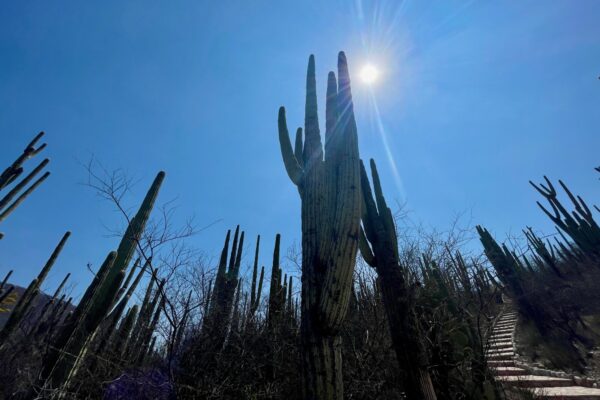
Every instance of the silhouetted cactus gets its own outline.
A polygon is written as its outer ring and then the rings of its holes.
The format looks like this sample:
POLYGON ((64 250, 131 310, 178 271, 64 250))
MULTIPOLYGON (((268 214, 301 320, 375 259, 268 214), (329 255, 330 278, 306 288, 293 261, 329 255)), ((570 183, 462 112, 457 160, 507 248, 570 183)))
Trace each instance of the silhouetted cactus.
POLYGON ((406 278, 408 271, 401 266, 398 251, 398 243, 393 216, 385 200, 375 162, 370 160, 373 185, 375 196, 371 193, 371 188, 365 168, 361 161, 361 186, 364 202, 362 213, 362 220, 364 229, 360 233, 360 250, 366 262, 377 271, 383 299, 395 351, 403 374, 401 378, 408 398, 413 399, 437 399, 428 370, 429 362, 426 350, 422 340, 422 334, 414 308, 414 296, 406 278))
POLYGON ((580 196, 573 195, 566 185, 559 179, 559 183, 575 207, 575 211, 569 212, 558 199, 556 190, 548 178, 544 176, 546 184, 539 184, 539 186, 530 181, 530 183, 548 202, 552 210, 552 213, 539 202, 536 203, 542 210, 553 222, 557 227, 569 236, 586 255, 594 257, 600 257, 600 227, 595 221, 591 211, 587 205, 580 196))
POLYGON ((7 273, 2 281, 1 283, 0 281, 0 290, 2 290, 10 278, 13 272, 13 270, 9 270, 9 272, 7 273))
POLYGON ((305 399, 343 399, 340 327, 346 315, 350 296, 357 249, 360 220, 360 174, 357 130, 355 121, 348 69, 345 54, 340 52, 338 58, 338 81, 332 71, 328 75, 326 110, 325 155, 323 151, 318 120, 314 55, 310 56, 307 75, 304 141, 301 128, 296 133, 295 150, 291 146, 285 115, 285 108, 280 108, 278 121, 280 146, 285 167, 289 177, 298 188, 302 204, 302 312, 301 333, 303 353, 305 399))
MULTIPOLYGON (((0 222, 4 221, 33 191, 50 175, 49 171, 44 174, 31 185, 24 190, 20 195, 19 194, 40 171, 48 164, 49 160, 45 159, 30 173, 22 180, 13 187, 4 197, 0 198, 0 222), (13 201, 12 201, 18 194, 19 196, 13 201)), ((21 155, 7 168, 0 175, 0 191, 5 188, 18 179, 24 170, 23 167, 24 162, 41 152, 47 146, 44 144, 35 149, 35 145, 44 134, 44 132, 40 132, 27 146, 21 155)), ((4 235, 0 233, 0 240, 4 235)))
POLYGON ((46 263, 36 278, 29 285, 13 309, 6 323, 0 332, 0 349, 4 348, 10 335, 20 324, 30 307, 33 300, 37 295, 41 286, 57 259, 71 233, 67 231, 63 236, 46 263))
POLYGON ((229 248, 230 231, 227 232, 224 246, 221 255, 214 285, 212 291, 208 315, 204 319, 204 324, 203 328, 218 348, 225 342, 234 304, 234 300, 237 287, 243 247, 244 237, 244 232, 240 234, 238 225, 235 231, 229 261, 227 264, 227 256, 229 248))
POLYGON ((0 190, 4 189, 5 187, 9 185, 14 181, 22 174, 23 170, 22 166, 25 161, 36 155, 43 150, 46 146, 46 144, 43 144, 36 149, 35 145, 44 134, 44 132, 40 132, 39 134, 35 136, 33 140, 28 144, 23 152, 9 167, 4 170, 0 176, 0 190))
POLYGON ((262 268, 261 266, 260 277, 258 280, 258 285, 257 287, 258 267, 258 263, 260 240, 260 234, 257 238, 253 269, 250 296, 251 294, 249 309, 249 314, 248 318, 252 318, 255 314, 260 304, 260 300, 261 296, 264 277, 264 265, 262 268))
POLYGON ((287 274, 282 285, 282 270, 280 267, 280 242, 281 238, 280 234, 276 234, 271 274, 267 320, 267 326, 272 331, 281 327, 284 308, 286 304, 287 288, 287 274))
POLYGON ((154 318, 158 318, 164 304, 165 299, 163 295, 163 292, 166 281, 163 279, 158 285, 151 299, 147 303, 143 303, 141 309, 136 326, 132 334, 132 338, 125 352, 127 358, 133 363, 137 362, 141 356, 141 349, 148 341, 154 330, 152 326, 155 325, 154 318))
POLYGON ((37 319, 36 324, 32 329, 33 332, 39 330, 39 326, 45 322, 46 314, 51 309, 56 306, 57 299, 59 299, 59 304, 61 300, 64 300, 64 294, 62 299, 57 298, 66 284, 71 274, 67 272, 67 274, 61 283, 55 291, 53 295, 46 303, 42 309, 37 319))
POLYGON ((117 355, 121 355, 123 350, 127 343, 129 339, 138 314, 139 305, 135 305, 129 309, 124 319, 122 320, 115 337, 115 340, 113 352, 117 355))

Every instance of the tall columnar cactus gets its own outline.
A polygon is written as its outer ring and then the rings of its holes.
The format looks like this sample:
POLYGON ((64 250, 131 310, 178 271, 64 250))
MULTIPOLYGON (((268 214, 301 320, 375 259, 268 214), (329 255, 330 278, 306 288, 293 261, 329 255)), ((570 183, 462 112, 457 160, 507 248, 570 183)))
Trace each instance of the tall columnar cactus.
MULTIPOLYGON (((131 298, 143 276, 151 262, 151 258, 150 257, 139 271, 133 283, 128 287, 127 291, 110 313, 106 317, 104 322, 100 327, 101 332, 98 336, 96 349, 100 351, 104 350, 115 334, 118 334, 116 327, 131 298)), ((139 263, 138 259, 134 264, 132 271, 136 271, 136 267, 139 263)), ((129 284, 124 284, 122 288, 127 286, 129 284)), ((128 275, 131 277, 132 273, 128 275)), ((138 310, 136 308, 136 315, 138 310)))
POLYGON ((14 286, 6 287, 5 286, 13 272, 13 270, 10 270, 5 276, 3 280, 0 283, 0 313, 5 312, 5 310, 2 306, 2 304, 14 290, 14 286))
MULTIPOLYGON (((132 332, 132 336, 133 340, 130 342, 133 343, 140 334, 140 333, 144 328, 143 324, 147 324, 153 311, 149 309, 151 305, 151 299, 153 292, 154 288, 155 278, 152 274, 147 286, 144 297, 142 301, 138 317, 135 325, 132 332)), ((131 349, 127 348, 126 353, 131 349)), ((158 290, 154 295, 158 295, 158 290)))
POLYGON ((113 305, 118 292, 125 277, 125 271, 131 260, 140 240, 165 176, 162 171, 157 174, 138 211, 131 220, 122 238, 117 251, 110 253, 100 270, 103 271, 103 276, 98 277, 92 283, 93 289, 87 291, 70 321, 63 329, 54 346, 54 351, 50 351, 44 362, 42 377, 50 387, 67 386, 69 380, 76 372, 87 350, 87 345, 94 336, 99 325, 108 313, 113 305))
POLYGON ((526 295, 523 285, 524 268, 517 258, 505 245, 500 246, 486 229, 478 225, 476 228, 479 234, 486 256, 494 268, 498 277, 505 287, 514 298, 518 306, 521 313, 532 320, 536 325, 540 333, 544 335, 547 331, 546 323, 552 319, 544 313, 542 308, 538 307, 530 301, 526 295))
POLYGON ((594 218, 590 209, 580 196, 575 196, 561 180, 559 183, 575 207, 574 211, 570 212, 565 208, 557 197, 557 192, 548 178, 544 176, 545 184, 537 185, 530 181, 530 183, 548 202, 552 210, 552 213, 539 202, 537 204, 559 229, 566 233, 587 256, 596 258, 600 257, 600 227, 594 218))
POLYGON ((260 304, 260 300, 261 296, 264 277, 264 265, 261 269, 260 274, 260 278, 258 278, 258 264, 260 241, 260 234, 257 238, 255 253, 251 286, 251 295, 248 316, 251 319, 255 314, 260 304), (258 279, 258 287, 257 284, 257 277, 258 279))
POLYGON ((10 278, 14 271, 12 270, 11 270, 5 275, 4 279, 0 283, 0 291, 3 290, 4 287, 10 278))
POLYGON ((280 241, 281 237, 278 233, 276 236, 271 274, 271 278, 269 296, 269 304, 267 318, 267 322, 268 328, 272 331, 281 327, 282 317, 286 303, 287 287, 287 275, 282 284, 282 270, 280 267, 280 241))
POLYGON ((21 155, 7 168, 0 175, 0 190, 4 189, 5 187, 9 185, 14 181, 22 174, 23 170, 22 166, 25 161, 31 158, 36 155, 43 150, 46 146, 46 144, 43 144, 36 149, 35 145, 44 134, 44 132, 40 132, 27 146, 21 155))
POLYGON ((164 308, 166 300, 164 296, 160 295, 160 302, 156 306, 152 308, 154 312, 152 319, 150 323, 142 334, 138 342, 138 346, 136 350, 138 351, 137 355, 134 360, 134 363, 137 365, 141 364, 150 347, 152 341, 152 337, 154 332, 155 331, 162 312, 164 308))
POLYGON ((389 324, 390 332, 396 354, 402 373, 401 379, 408 398, 434 400, 436 396, 428 369, 429 362, 417 316, 414 309, 414 296, 406 278, 408 272, 400 263, 396 230, 392 213, 385 200, 375 162, 371 159, 371 168, 375 197, 373 195, 365 168, 361 161, 361 186, 364 202, 362 214, 363 229, 361 229, 359 242, 361 253, 368 264, 375 269, 378 275, 384 304, 389 324))
POLYGON ((554 253, 554 248, 550 245, 547 246, 545 242, 535 234, 532 228, 528 226, 527 230, 523 231, 531 248, 534 253, 534 257, 539 265, 546 265, 560 278, 564 278, 564 275, 561 271, 557 263, 557 259, 554 253))
POLYGON ((307 75, 304 141, 301 128, 297 130, 294 150, 291 144, 287 126, 284 106, 279 109, 279 139, 285 168, 292 182, 297 186, 302 204, 302 305, 301 338, 303 350, 304 390, 306 399, 342 399, 343 395, 340 327, 347 313, 357 252, 360 221, 360 176, 358 142, 346 55, 340 51, 338 58, 338 81, 333 71, 328 75, 326 110, 325 155, 319 130, 314 56, 310 56, 307 75))
MULTIPOLYGON (((48 164, 49 160, 45 159, 30 173, 18 183, 5 195, 0 200, 0 222, 4 221, 33 191, 50 175, 49 171, 45 173, 19 195, 20 193, 39 172, 48 164), (19 196, 13 201, 14 197, 19 196)), ((47 145, 43 144, 36 148, 35 145, 44 134, 41 131, 28 145, 20 156, 7 168, 0 175, 0 192, 19 178, 24 171, 23 164, 29 159, 41 152, 47 145)), ((0 233, 0 240, 4 236, 0 233)))
POLYGON ((166 283, 165 278, 159 283, 150 300, 146 301, 146 298, 142 305, 140 313, 130 341, 125 352, 126 356, 131 362, 135 362, 139 357, 140 350, 143 345, 147 337, 152 335, 154 329, 152 328, 153 320, 153 316, 157 317, 160 313, 165 301, 163 294, 164 287, 166 283))
POLYGON ((244 238, 244 232, 240 233, 240 228, 238 224, 235 230, 229 262, 227 264, 227 257, 231 232, 227 233, 224 246, 221 255, 210 302, 209 314, 205 318, 204 327, 217 345, 219 346, 223 344, 225 340, 234 304, 234 299, 238 283, 238 279, 241 262, 244 238))
POLYGON ((40 330, 40 325, 44 324, 45 322, 47 312, 56 307, 57 298, 60 305, 60 301, 64 300, 64 294, 63 298, 59 299, 59 295, 66 284, 71 274, 69 272, 63 280, 56 290, 51 298, 46 303, 42 309, 37 319, 36 324, 31 330, 33 332, 40 330))
POLYGON ((7 340, 11 334, 20 324, 24 317, 28 312, 33 301, 39 292, 40 288, 63 248, 71 233, 67 231, 63 236, 46 263, 38 275, 30 284, 24 292, 12 311, 6 323, 0 332, 0 349, 6 346, 7 340))
POLYGON ((125 318, 122 320, 115 337, 114 348, 114 354, 120 355, 122 352, 128 341, 138 315, 138 311, 139 309, 138 305, 134 305, 134 306, 130 308, 126 314, 125 318))

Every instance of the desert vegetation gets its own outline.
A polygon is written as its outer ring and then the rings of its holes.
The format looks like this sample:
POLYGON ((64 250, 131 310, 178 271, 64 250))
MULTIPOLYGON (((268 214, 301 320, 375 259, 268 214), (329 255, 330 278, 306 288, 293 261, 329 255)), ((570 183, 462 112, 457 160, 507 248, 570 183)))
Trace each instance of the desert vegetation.
MULTIPOLYGON (((278 129, 283 165, 301 200, 302 241, 300 247, 286 246, 282 236, 249 238, 239 225, 226 232, 220 256, 215 261, 190 249, 185 240, 197 231, 191 223, 178 227, 170 223, 171 209, 157 206, 161 187, 169 182, 165 172, 158 172, 134 214, 121 205, 128 192, 128 179, 119 173, 100 173, 90 164, 88 185, 121 210, 126 225, 117 248, 108 250, 80 299, 70 298, 66 286, 68 275, 49 297, 41 299, 41 287, 71 235, 65 232, 35 279, 19 294, 7 270, 0 285, 0 312, 8 316, 0 332, 0 398, 13 399, 370 399, 506 399, 506 395, 486 364, 487 342, 504 298, 513 299, 530 340, 539 344, 539 355, 550 364, 582 370, 585 366, 585 353, 597 343, 596 327, 600 304, 597 288, 600 229, 593 216, 595 210, 559 182, 571 205, 563 204, 552 181, 533 186, 545 200, 540 206, 557 227, 558 236, 543 239, 532 227, 524 230, 525 248, 512 248, 497 241, 484 227, 476 227, 484 248, 481 254, 463 247, 471 231, 455 227, 443 233, 409 227, 401 211, 389 206, 373 159, 367 169, 360 156, 348 64, 344 53, 339 53, 337 73, 329 72, 325 105, 325 136, 321 136, 317 104, 315 58, 308 59, 304 129, 298 128, 292 145, 283 106, 278 113, 278 129)), ((26 162, 43 151, 41 132, 0 176, 0 223, 6 218, 49 176, 48 171, 35 180, 49 162, 46 158, 25 177, 26 162)))

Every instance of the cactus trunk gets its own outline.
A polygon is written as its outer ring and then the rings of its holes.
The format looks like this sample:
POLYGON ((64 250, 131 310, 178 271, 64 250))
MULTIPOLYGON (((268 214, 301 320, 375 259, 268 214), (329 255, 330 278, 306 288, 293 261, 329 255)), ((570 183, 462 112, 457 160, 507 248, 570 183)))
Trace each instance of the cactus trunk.
POLYGON ((329 74, 327 91, 325 153, 324 158, 318 121, 314 56, 310 57, 308 65, 304 144, 301 129, 297 131, 294 151, 290 141, 283 106, 279 112, 279 138, 285 168, 292 182, 297 185, 302 203, 302 294, 301 341, 303 349, 304 395, 306 399, 343 399, 342 365, 340 328, 347 313, 357 252, 360 221, 360 179, 357 129, 354 117, 349 75, 345 54, 341 52, 338 58, 338 82, 333 71, 329 74))

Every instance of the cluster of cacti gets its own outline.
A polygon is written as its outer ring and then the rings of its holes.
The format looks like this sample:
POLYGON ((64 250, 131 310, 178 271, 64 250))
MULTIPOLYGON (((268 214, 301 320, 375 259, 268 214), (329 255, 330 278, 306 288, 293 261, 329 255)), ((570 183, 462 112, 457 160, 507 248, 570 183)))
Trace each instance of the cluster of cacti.
POLYGON ((285 168, 292 182, 297 186, 302 204, 302 279, 301 334, 303 358, 305 397, 311 399, 343 399, 342 357, 340 329, 347 313, 358 246, 361 198, 358 141, 346 55, 341 51, 338 58, 338 78, 333 72, 329 73, 327 85, 325 145, 323 150, 318 118, 315 67, 314 56, 310 56, 307 75, 304 136, 301 128, 297 130, 294 150, 290 142, 284 107, 279 109, 279 140, 285 168))
MULTIPOLYGON (((455 247, 439 246, 437 254, 417 244, 405 250, 392 211, 386 201, 375 162, 371 159, 371 181, 359 156, 357 130, 345 53, 338 54, 338 74, 328 73, 324 141, 319 129, 314 56, 308 62, 304 129, 299 128, 292 146, 283 106, 279 111, 278 126, 281 151, 287 174, 299 191, 302 207, 301 296, 294 294, 292 273, 282 263, 280 234, 275 237, 269 287, 263 295, 265 268, 260 261, 260 235, 257 240, 249 280, 242 269, 245 233, 237 226, 234 233, 228 230, 218 263, 202 284, 174 272, 164 275, 155 265, 163 262, 161 255, 147 251, 144 233, 165 174, 158 173, 135 216, 130 220, 116 251, 107 255, 75 308, 65 292, 68 274, 46 302, 33 306, 43 283, 68 238, 67 232, 38 276, 10 308, 7 302, 15 298, 16 288, 8 283, 10 272, 0 284, 0 312, 11 312, 0 333, 0 380, 14 363, 18 376, 35 376, 20 398, 99 398, 107 386, 113 395, 123 386, 153 382, 162 388, 161 396, 185 398, 278 398, 299 399, 384 398, 498 400, 502 397, 485 362, 486 347, 502 292, 513 298, 522 315, 533 321, 541 332, 552 331, 552 323, 567 321, 560 329, 568 335, 578 335, 574 325, 586 326, 576 306, 552 300, 550 295, 570 290, 600 258, 600 229, 586 203, 560 183, 576 209, 572 212, 562 205, 551 182, 534 187, 547 199, 551 210, 539 205, 557 226, 562 239, 553 244, 528 228, 524 231, 529 250, 525 256, 498 243, 485 228, 477 227, 484 250, 496 274, 475 258, 465 256, 455 247), (355 269, 358 249, 362 255, 358 273, 355 269), (552 310, 542 306, 540 298, 553 304, 552 310), (133 301, 138 292, 144 293, 140 304, 133 301), (145 277, 149 277, 145 289, 139 289, 145 277)), ((40 152, 46 145, 34 148, 40 133, 0 177, 0 191, 16 183, 0 201, 0 223, 50 174, 30 184, 49 162, 45 160, 17 184, 24 162, 40 152)))
POLYGON ((109 254, 72 315, 54 342, 52 348, 44 358, 42 376, 45 387, 52 388, 69 385, 69 380, 77 373, 78 368, 85 359, 85 355, 95 336, 101 323, 109 314, 114 305, 126 272, 132 257, 138 247, 144 229, 165 176, 164 172, 160 172, 155 179, 137 213, 131 220, 122 238, 117 251, 109 254))
POLYGON ((42 269, 38 275, 30 284, 19 299, 12 311, 6 323, 0 332, 0 351, 4 348, 10 335, 17 329, 29 311, 35 299, 40 292, 40 288, 63 248, 71 233, 70 232, 66 232, 42 269))
POLYGON ((204 321, 203 328, 217 347, 221 347, 225 341, 233 313, 234 306, 239 303, 239 295, 236 289, 239 287, 239 274, 243 250, 244 238, 245 233, 242 231, 240 236, 240 228, 238 224, 235 231, 228 263, 228 256, 231 231, 227 232, 211 294, 209 309, 204 321))
POLYGON ((557 190, 548 178, 544 177, 545 183, 537 185, 530 181, 531 185, 547 200, 550 210, 539 202, 537 204, 556 226, 558 235, 553 235, 553 243, 548 239, 544 240, 530 227, 523 231, 528 249, 520 255, 505 244, 500 245, 485 228, 477 227, 479 235, 487 257, 494 268, 505 292, 514 299, 523 318, 534 325, 537 331, 550 346, 565 348, 572 361, 571 367, 582 368, 583 361, 575 347, 575 342, 589 347, 588 328, 582 317, 583 309, 596 302, 596 289, 588 287, 586 280, 594 278, 594 270, 600 256, 600 228, 594 218, 592 211, 580 196, 575 196, 562 181, 558 181, 575 209, 570 210, 559 200, 557 190), (576 295, 574 287, 580 287, 576 295))
POLYGON ((544 177, 546 184, 535 185, 532 181, 529 183, 547 200, 553 212, 551 212, 538 202, 539 206, 558 228, 568 235, 581 252, 587 255, 595 257, 600 256, 600 227, 596 222, 590 209, 581 197, 573 195, 566 185, 559 179, 559 183, 575 207, 574 211, 568 211, 557 198, 557 191, 547 177, 544 177))
MULTIPOLYGON (((49 163, 49 159, 45 159, 20 181, 13 186, 4 196, 0 198, 0 222, 4 221, 50 174, 50 172, 46 172, 27 188, 27 186, 45 167, 49 163)), ((44 134, 44 132, 40 132, 27 146, 21 155, 8 167, 0 175, 0 192, 6 189, 20 177, 24 171, 23 164, 29 159, 40 153, 47 145, 43 144, 36 148, 35 145, 44 134)), ((0 232, 0 240, 5 235, 0 232)))

